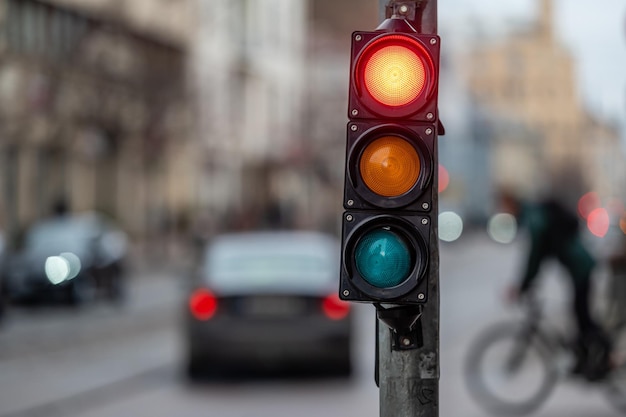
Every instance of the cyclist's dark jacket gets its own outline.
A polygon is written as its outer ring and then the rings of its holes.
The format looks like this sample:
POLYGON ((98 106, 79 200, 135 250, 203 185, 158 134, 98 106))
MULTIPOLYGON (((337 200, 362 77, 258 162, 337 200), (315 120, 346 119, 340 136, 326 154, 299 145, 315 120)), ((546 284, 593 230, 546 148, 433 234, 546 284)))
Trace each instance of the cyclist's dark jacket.
POLYGON ((589 280, 596 261, 582 244, 577 228, 577 219, 550 201, 538 204, 523 204, 518 219, 521 225, 525 226, 529 233, 530 247, 526 266, 519 290, 524 291, 531 287, 538 273, 541 264, 546 258, 555 257, 568 271, 575 287, 589 280))

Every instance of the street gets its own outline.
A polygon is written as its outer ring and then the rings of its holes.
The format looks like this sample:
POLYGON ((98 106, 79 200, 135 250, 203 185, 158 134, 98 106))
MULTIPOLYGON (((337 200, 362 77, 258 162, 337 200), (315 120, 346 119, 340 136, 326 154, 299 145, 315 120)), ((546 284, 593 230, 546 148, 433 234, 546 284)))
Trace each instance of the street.
MULTIPOLYGON (((193 385, 186 381, 182 372, 183 348, 180 325, 184 290, 182 274, 170 271, 132 278, 126 302, 121 305, 98 304, 92 307, 74 309, 58 306, 47 306, 35 308, 17 307, 11 310, 0 327, 0 417, 36 416, 91 417, 162 417, 208 416, 225 417, 334 416, 357 417, 378 415, 378 392, 374 382, 374 311, 371 305, 356 305, 355 373, 350 380, 315 378, 237 380, 225 382, 214 381, 193 385)), ((502 295, 510 279, 514 277, 519 260, 519 244, 501 245, 492 242, 482 232, 465 236, 456 243, 441 245, 441 354, 440 415, 448 417, 475 417, 487 415, 471 399, 465 388, 462 371, 466 351, 481 329, 510 315, 512 308, 503 305, 502 295)), ((565 383, 558 386, 552 396, 536 415, 547 417, 611 417, 620 415, 611 409, 599 390, 586 385, 565 383)), ((549 301, 548 311, 559 311, 563 306, 564 296, 557 294, 561 284, 556 276, 559 270, 548 268, 544 287, 549 301)))

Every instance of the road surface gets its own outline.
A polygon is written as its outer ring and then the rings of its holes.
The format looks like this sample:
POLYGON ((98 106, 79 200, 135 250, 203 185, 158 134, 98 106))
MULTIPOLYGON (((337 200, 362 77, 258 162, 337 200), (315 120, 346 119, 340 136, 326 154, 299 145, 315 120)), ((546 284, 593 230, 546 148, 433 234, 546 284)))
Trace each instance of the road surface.
MULTIPOLYGON (((55 306, 32 308, 19 307, 11 310, 0 328, 0 417, 197 417, 204 416, 227 417, 335 416, 348 417, 378 416, 378 391, 373 382, 374 332, 374 311, 371 305, 356 305, 355 375, 350 379, 299 378, 238 380, 225 382, 214 381, 196 385, 188 384, 182 373, 183 348, 180 326, 184 274, 164 271, 133 277, 126 304, 113 306, 102 303, 89 308, 71 309, 55 306)), ((441 354, 440 415, 448 417, 482 417, 486 415, 470 398, 465 388, 462 372, 464 358, 470 343, 483 328, 512 314, 511 309, 502 305, 501 296, 519 261, 519 245, 498 245, 481 234, 472 234, 455 243, 441 245, 441 354)), ((598 390, 586 385, 562 384, 536 415, 546 417, 615 417, 619 415, 609 407, 598 390)), ((562 287, 555 268, 548 268, 544 287, 550 310, 557 312, 563 308, 564 298, 558 294, 562 287)))

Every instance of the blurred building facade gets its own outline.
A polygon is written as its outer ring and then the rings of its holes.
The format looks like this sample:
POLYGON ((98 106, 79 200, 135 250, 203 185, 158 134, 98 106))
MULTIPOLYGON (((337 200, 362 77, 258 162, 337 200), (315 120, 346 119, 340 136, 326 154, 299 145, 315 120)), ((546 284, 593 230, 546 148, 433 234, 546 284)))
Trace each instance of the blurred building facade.
POLYGON ((213 0, 198 3, 202 22, 194 53, 194 78, 198 86, 199 135, 201 144, 200 178, 198 188, 200 216, 207 216, 212 230, 227 228, 274 227, 315 228, 337 233, 339 224, 343 184, 343 156, 345 152, 345 135, 350 31, 354 30, 354 20, 345 16, 369 16, 373 18, 367 27, 376 28, 376 2, 352 1, 341 2, 297 0, 213 0), (365 14, 369 2, 373 13, 365 14))
POLYGON ((155 14, 154 0, 129 1, 63 0, 5 0, 0 6, 0 176, 2 226, 12 236, 47 214, 54 201, 62 197, 68 200, 73 210, 99 210, 111 216, 134 236, 143 237, 159 231, 159 213, 187 209, 193 193, 193 168, 188 165, 193 122, 188 101, 186 69, 187 47, 192 20, 185 1, 167 2, 173 14, 155 14))
POLYGON ((0 5, 0 151, 1 227, 14 234, 46 215, 56 198, 67 197, 73 210, 98 210, 107 213, 141 241, 173 230, 188 231, 191 221, 204 233, 226 229, 270 226, 312 228, 338 232, 342 198, 350 32, 356 27, 374 28, 377 24, 377 3, 352 0, 344 2, 296 0, 8 0, 0 5))
MULTIPOLYGON (((66 195, 74 210, 101 210, 111 215, 135 236, 146 237, 173 230, 187 231, 188 222, 197 221, 202 234, 224 229, 275 226, 315 228, 338 232, 343 188, 350 36, 354 29, 374 29, 378 24, 378 2, 364 0, 7 0, 0 3, 0 227, 13 233, 45 215, 55 199, 66 195)), ((522 33, 499 39, 477 39, 468 54, 467 44, 454 46, 455 38, 446 36, 441 77, 441 113, 448 135, 440 139, 440 155, 451 175, 450 187, 442 194, 441 208, 459 210, 480 221, 488 215, 490 194, 497 185, 512 184, 531 195, 545 191, 557 181, 574 183, 575 193, 594 190, 603 196, 621 197, 624 179, 623 155, 616 130, 591 115, 577 94, 574 62, 553 33, 551 0, 539 0, 541 7, 538 21, 522 33)))
POLYGON ((493 177, 496 185, 514 187, 532 197, 545 193, 563 193, 559 196, 572 203, 586 191, 595 191, 604 197, 624 197, 624 156, 618 131, 611 126, 594 118, 582 101, 578 93, 575 62, 564 46, 557 39, 553 25, 553 0, 538 0, 538 19, 525 30, 505 38, 477 40, 469 52, 464 54, 461 68, 473 100, 485 109, 486 121, 491 127, 490 145, 493 149, 493 177))
POLYGON ((333 227, 339 232, 342 208, 345 169, 346 133, 348 118, 348 88, 350 64, 351 33, 356 30, 373 30, 379 25, 378 2, 366 0, 346 0, 339 2, 332 0, 314 0, 309 3, 309 24, 307 48, 307 61, 305 91, 305 109, 302 127, 307 139, 307 152, 312 155, 311 170, 314 174, 310 176, 315 185, 310 217, 320 222, 323 218, 328 227, 333 227))
POLYGON ((255 225, 273 209, 276 216, 287 215, 289 200, 280 191, 290 187, 280 183, 291 179, 282 168, 290 156, 297 151, 297 145, 301 139, 301 126, 305 61, 306 0, 214 0, 197 2, 202 25, 198 31, 194 52, 193 74, 198 90, 200 157, 200 174, 198 186, 199 208, 204 216, 209 216, 213 227, 223 228, 228 222, 255 225))

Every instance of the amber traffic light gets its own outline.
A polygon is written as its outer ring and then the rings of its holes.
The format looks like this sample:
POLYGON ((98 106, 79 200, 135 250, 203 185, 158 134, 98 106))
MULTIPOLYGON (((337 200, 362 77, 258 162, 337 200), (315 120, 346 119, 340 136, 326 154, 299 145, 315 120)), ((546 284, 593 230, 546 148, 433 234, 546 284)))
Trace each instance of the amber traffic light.
POLYGON ((385 197, 398 197, 410 191, 415 185, 419 177, 421 164, 419 155, 416 149, 405 139, 396 135, 378 137, 366 146, 361 156, 359 166, 359 173, 364 183, 372 192, 385 197))

